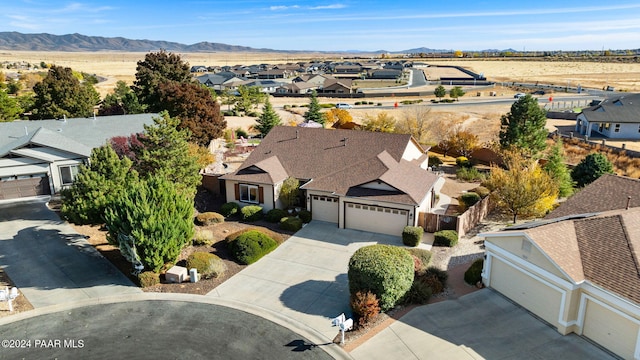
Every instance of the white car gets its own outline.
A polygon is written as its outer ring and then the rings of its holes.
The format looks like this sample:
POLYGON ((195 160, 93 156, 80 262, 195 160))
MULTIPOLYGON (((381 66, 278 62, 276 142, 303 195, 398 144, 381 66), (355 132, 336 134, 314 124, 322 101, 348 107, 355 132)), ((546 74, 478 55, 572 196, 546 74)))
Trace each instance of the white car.
POLYGON ((516 93, 514 96, 514 98, 519 99, 527 95, 524 93, 516 93))
POLYGON ((345 103, 338 103, 334 106, 338 109, 352 109, 353 107, 352 105, 345 103))

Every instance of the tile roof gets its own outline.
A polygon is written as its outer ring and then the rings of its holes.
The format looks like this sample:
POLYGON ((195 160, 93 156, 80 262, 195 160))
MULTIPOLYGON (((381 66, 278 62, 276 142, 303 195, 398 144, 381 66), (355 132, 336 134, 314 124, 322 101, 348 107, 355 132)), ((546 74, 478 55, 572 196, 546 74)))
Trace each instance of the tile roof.
POLYGON ((602 176, 575 194, 546 216, 545 219, 556 218, 574 214, 591 213, 619 209, 624 209, 627 205, 629 195, 630 197, 630 207, 640 207, 640 180, 621 176, 607 174, 602 176))
POLYGON ((616 123, 640 123, 640 94, 626 94, 621 96, 610 98, 605 100, 598 105, 584 109, 582 113, 589 122, 616 123))
POLYGON ((223 176, 223 179, 262 182, 269 180, 275 183, 288 176, 312 180, 302 187, 308 190, 316 190, 335 193, 340 195, 364 197, 416 205, 422 201, 437 179, 434 174, 422 169, 414 162, 401 159, 412 139, 410 135, 347 130, 334 130, 280 126, 273 128, 236 172, 223 176), (359 188, 360 186, 378 180, 382 181, 398 191, 384 191, 359 188), (277 159, 277 164, 264 165, 268 159, 277 159), (256 172, 258 168, 264 170, 256 172))

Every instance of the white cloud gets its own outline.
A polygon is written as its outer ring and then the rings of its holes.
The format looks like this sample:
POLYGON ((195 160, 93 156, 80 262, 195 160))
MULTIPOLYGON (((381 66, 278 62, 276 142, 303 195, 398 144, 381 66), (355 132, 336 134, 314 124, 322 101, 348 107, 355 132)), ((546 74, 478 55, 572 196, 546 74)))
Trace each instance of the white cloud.
POLYGON ((298 9, 301 7, 297 5, 292 5, 294 6, 271 6, 269 9, 273 11, 279 11, 293 9, 298 9))
POLYGON ((346 7, 346 5, 342 4, 333 4, 331 5, 320 6, 310 7, 307 9, 311 10, 315 10, 334 9, 341 9, 346 7))

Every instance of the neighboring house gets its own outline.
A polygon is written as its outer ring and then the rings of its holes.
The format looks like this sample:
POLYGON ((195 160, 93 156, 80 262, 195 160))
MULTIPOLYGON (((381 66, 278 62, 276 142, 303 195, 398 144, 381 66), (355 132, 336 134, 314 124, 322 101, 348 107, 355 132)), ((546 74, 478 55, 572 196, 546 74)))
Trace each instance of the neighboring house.
POLYGON ((143 125, 153 123, 153 114, 139 114, 88 118, 79 118, 60 120, 17 121, 0 123, 0 200, 58 193, 63 188, 72 184, 78 172, 79 165, 87 162, 93 148, 103 145, 109 139, 116 136, 125 136, 144 131, 143 125))
POLYGON ((605 175, 575 195, 544 220, 506 228, 501 231, 483 234, 486 253, 483 274, 483 284, 505 295, 554 327, 562 334, 575 333, 586 337, 623 358, 640 358, 640 210, 638 198, 640 194, 640 180, 605 175), (558 217, 554 215, 572 214, 558 217))
POLYGON ((352 93, 352 87, 353 81, 350 79, 343 79, 327 78, 322 87, 318 89, 318 93, 352 93))
POLYGON ((313 90, 318 88, 317 84, 305 82, 294 82, 294 83, 282 85, 276 89, 276 93, 285 94, 287 93, 302 94, 310 93, 313 90))
POLYGON ((235 201, 243 205, 258 204, 266 211, 275 208, 284 208, 278 196, 283 181, 289 177, 294 177, 300 181, 299 207, 311 210, 313 219, 335 223, 340 227, 396 235, 400 235, 405 225, 416 225, 420 212, 430 212, 436 197, 434 186, 438 178, 434 173, 427 170, 427 152, 410 135, 279 126, 273 128, 237 171, 220 177, 225 181, 227 201, 235 201))
POLYGON ((276 92, 276 89, 280 88, 284 83, 271 80, 250 80, 241 84, 248 87, 256 87, 260 88, 260 91, 267 93, 272 93, 276 92))
POLYGON ((402 77, 402 70, 390 69, 375 69, 377 70, 372 70, 368 72, 368 78, 373 79, 389 79, 393 80, 398 79, 402 77))
POLYGON ((247 79, 238 77, 235 73, 226 71, 228 72, 222 72, 215 74, 206 74, 199 76, 196 78, 200 83, 219 91, 227 89, 236 89, 240 85, 247 81, 247 79))
POLYGON ((577 116, 575 130, 579 134, 589 137, 596 135, 603 137, 614 139, 640 139, 640 94, 626 94, 617 97, 606 99, 599 104, 585 109, 577 116))
POLYGON ((194 73, 195 72, 199 72, 199 73, 203 72, 207 72, 208 70, 206 66, 200 65, 195 65, 197 66, 193 66, 190 68, 190 72, 194 73))

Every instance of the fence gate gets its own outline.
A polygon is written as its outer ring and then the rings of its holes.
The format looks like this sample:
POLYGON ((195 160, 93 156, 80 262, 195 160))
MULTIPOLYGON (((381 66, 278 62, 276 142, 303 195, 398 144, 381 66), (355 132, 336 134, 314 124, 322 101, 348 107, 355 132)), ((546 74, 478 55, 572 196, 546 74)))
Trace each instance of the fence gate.
POLYGON ((444 215, 440 214, 428 213, 420 213, 420 223, 426 232, 433 233, 437 231, 444 230, 457 230, 457 223, 458 219, 457 216, 444 215))

